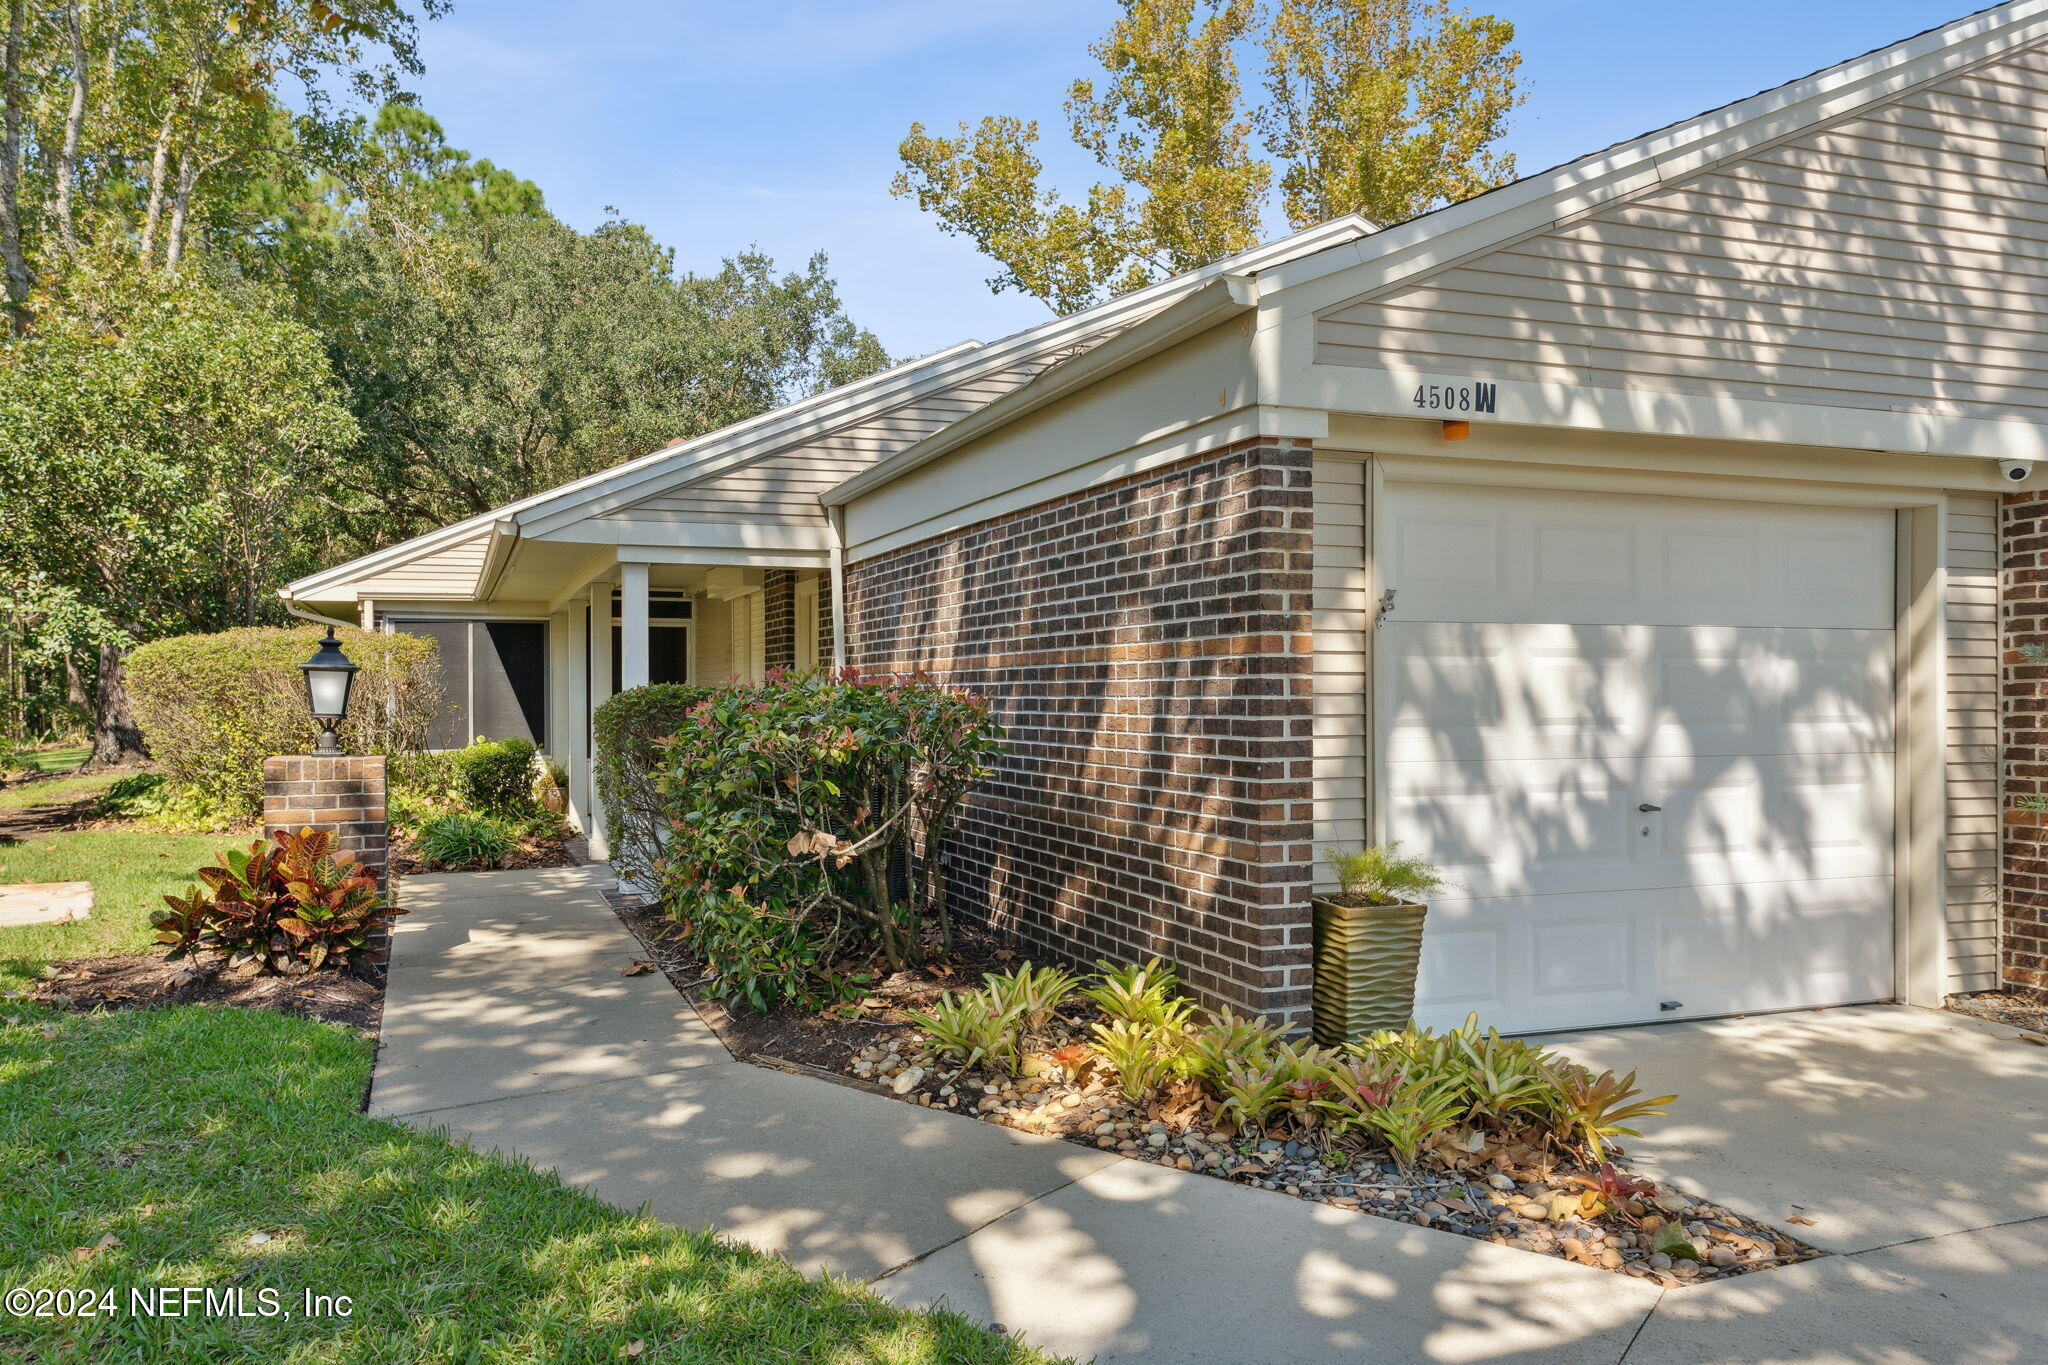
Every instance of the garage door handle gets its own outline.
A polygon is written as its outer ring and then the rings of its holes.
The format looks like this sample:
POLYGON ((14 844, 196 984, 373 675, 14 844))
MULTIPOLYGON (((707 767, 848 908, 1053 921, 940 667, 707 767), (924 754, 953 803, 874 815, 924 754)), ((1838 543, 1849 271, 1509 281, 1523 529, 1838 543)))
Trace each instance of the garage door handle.
POLYGON ((1639 812, 1646 813, 1653 813, 1660 812, 1662 808, 1656 805, 1648 803, 1641 803, 1638 808, 1639 812))

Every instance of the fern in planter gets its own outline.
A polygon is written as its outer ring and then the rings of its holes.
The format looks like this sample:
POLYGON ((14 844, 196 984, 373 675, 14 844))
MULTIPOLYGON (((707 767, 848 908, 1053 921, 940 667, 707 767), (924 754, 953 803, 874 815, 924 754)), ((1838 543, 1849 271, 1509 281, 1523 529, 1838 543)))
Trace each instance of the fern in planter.
POLYGON ((1420 903, 1434 892, 1451 884, 1424 858, 1399 855, 1398 841, 1354 850, 1331 849, 1326 858, 1341 887, 1340 899, 1351 904, 1384 906, 1420 903))

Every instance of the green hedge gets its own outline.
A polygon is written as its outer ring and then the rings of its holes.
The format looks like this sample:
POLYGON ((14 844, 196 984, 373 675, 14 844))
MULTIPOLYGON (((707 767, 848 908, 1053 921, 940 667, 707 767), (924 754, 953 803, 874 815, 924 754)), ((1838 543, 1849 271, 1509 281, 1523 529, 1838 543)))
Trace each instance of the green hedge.
MULTIPOLYGON (((301 665, 316 652, 325 628, 310 625, 284 628, 244 628, 213 634, 174 637, 139 646, 125 662, 134 713, 154 758, 172 780, 196 788, 223 812, 256 819, 261 812, 261 764, 268 755, 310 753, 320 731, 308 712, 301 665)), ((358 666, 349 717, 339 732, 347 753, 402 755, 423 748, 430 722, 441 702, 434 641, 410 635, 338 630, 343 650, 358 666)))
POLYGON ((599 706, 592 717, 596 751, 595 778, 615 865, 622 880, 632 886, 651 874, 661 850, 658 832, 666 804, 652 782, 660 759, 656 742, 677 734, 691 710, 713 694, 712 687, 675 684, 652 684, 619 692, 599 706))

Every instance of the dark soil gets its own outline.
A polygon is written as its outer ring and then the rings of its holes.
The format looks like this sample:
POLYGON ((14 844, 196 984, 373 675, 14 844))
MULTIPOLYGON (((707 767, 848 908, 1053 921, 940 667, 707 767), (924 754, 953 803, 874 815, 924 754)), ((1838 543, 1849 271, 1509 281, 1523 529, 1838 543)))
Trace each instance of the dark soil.
POLYGON ((10 808, 0 812, 0 842, 15 841, 79 828, 89 823, 98 804, 98 797, 88 797, 72 802, 50 805, 10 808))
POLYGON ((36 1003, 78 1011, 192 1004, 273 1010, 350 1027, 374 1036, 380 1025, 384 989, 382 981, 344 971, 323 971, 297 977, 251 977, 227 973, 214 964, 196 964, 188 960, 170 962, 152 955, 110 955, 55 963, 29 994, 36 1003))
POLYGON ((673 923, 658 908, 633 897, 607 893, 615 911, 641 942, 652 965, 663 971, 736 1058, 843 1075, 856 1054, 873 1045, 886 1029, 907 1025, 909 1012, 927 1009, 948 991, 978 988, 984 972, 1007 970, 1019 956, 1016 948, 993 934, 957 930, 952 963, 887 974, 885 964, 864 996, 826 1014, 783 1005, 762 1014, 743 1002, 727 1002, 708 995, 702 966, 683 944, 673 923))
POLYGON ((491 866, 447 866, 424 860, 418 856, 409 837, 396 831, 391 835, 390 870, 395 875, 491 870, 511 870, 576 866, 580 860, 569 846, 571 833, 565 827, 551 832, 522 836, 519 843, 507 858, 491 866))
POLYGON ((2020 1029, 2033 1041, 2048 1042, 2048 992, 2020 987, 2007 990, 1950 996, 1946 1003, 1951 1010, 2020 1029))

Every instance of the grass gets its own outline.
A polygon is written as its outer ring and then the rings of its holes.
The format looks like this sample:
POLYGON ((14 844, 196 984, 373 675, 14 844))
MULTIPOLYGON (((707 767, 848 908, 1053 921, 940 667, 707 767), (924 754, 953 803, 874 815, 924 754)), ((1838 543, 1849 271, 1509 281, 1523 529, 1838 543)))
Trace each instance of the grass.
POLYGON ((15 809, 33 806, 63 804, 103 793, 125 774, 116 771, 80 776, 65 776, 15 783, 0 788, 0 809, 15 809))
POLYGON ((370 1073, 371 1044, 344 1029, 263 1012, 182 1008, 77 1016, 31 1011, 0 1031, 0 1284, 113 1292, 122 1311, 107 1319, 0 1319, 0 1356, 21 1353, 52 1362, 591 1362, 647 1362, 1028 1363, 1046 1358, 952 1316, 899 1311, 852 1282, 808 1280, 785 1262, 618 1210, 564 1187, 554 1176, 357 1112, 370 1073), (126 1313, 132 1288, 188 1285, 273 1290, 294 1311, 306 1290, 352 1297, 350 1316, 144 1318, 126 1313))
MULTIPOLYGON (((99 1365, 246 1362, 334 1365, 648 1361, 692 1365, 1037 1365, 1049 1358, 952 1315, 898 1310, 854 1282, 808 1279, 784 1261, 617 1209, 566 1187, 552 1174, 361 1113, 375 1048, 354 1030, 266 1012, 188 1006, 76 1015, 0 999, 0 1288, 111 1291, 114 1315, 38 1318, 0 1312, 0 1358, 99 1365), (146 1317, 129 1312, 132 1291, 184 1287, 243 1290, 251 1316, 146 1317), (347 1317, 300 1312, 307 1290, 352 1299, 347 1317), (256 1316, 266 1289, 291 1316, 256 1316)), ((143 947, 149 909, 226 839, 119 831, 60 834, 0 847, 0 880, 94 880, 100 901, 91 920, 71 925, 0 930, 0 984, 14 990, 54 959, 143 947)))
POLYGON ((60 745, 19 753, 19 761, 31 771, 39 773, 67 772, 82 765, 90 755, 90 747, 85 745, 60 745))
POLYGON ((84 880, 93 882, 95 901, 90 919, 63 924, 0 929, 0 989, 19 989, 49 961, 102 954, 146 951, 151 941, 149 914, 162 906, 162 895, 184 890, 196 868, 212 861, 214 852, 235 842, 232 835, 167 835, 140 831, 116 830, 59 833, 0 843, 0 883, 84 880))

